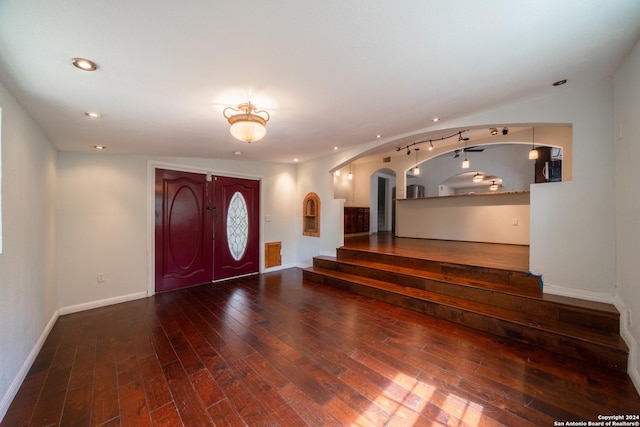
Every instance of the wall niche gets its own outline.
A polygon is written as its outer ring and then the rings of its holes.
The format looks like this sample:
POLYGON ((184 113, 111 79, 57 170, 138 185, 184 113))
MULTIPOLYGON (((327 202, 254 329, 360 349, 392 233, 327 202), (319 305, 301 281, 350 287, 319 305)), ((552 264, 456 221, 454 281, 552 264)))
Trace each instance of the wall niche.
POLYGON ((320 237, 320 200, 318 194, 311 192, 305 196, 303 203, 303 236, 320 237))

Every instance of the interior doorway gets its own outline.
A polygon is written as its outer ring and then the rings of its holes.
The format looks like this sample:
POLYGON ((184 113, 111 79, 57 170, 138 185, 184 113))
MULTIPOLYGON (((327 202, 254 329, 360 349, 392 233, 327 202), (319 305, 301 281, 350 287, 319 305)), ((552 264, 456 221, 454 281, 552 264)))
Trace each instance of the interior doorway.
POLYGON ((371 218, 370 229, 372 233, 381 232, 390 232, 394 231, 393 207, 394 200, 393 193, 396 183, 395 173, 390 169, 380 169, 372 174, 370 180, 370 206, 371 218))

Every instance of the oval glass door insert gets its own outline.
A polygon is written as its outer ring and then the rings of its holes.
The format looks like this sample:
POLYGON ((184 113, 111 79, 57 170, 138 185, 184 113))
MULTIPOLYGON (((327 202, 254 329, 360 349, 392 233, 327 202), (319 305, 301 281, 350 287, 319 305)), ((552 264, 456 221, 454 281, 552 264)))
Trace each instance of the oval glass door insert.
POLYGON ((246 249, 248 240, 248 209, 244 196, 239 192, 235 192, 230 201, 229 208, 227 214, 227 236, 228 246, 233 258, 237 261, 241 259, 246 249))

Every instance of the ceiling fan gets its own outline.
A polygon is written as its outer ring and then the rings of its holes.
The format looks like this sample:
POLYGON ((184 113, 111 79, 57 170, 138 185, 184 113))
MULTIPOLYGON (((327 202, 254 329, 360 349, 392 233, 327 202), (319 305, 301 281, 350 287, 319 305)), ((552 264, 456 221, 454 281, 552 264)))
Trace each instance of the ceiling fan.
POLYGON ((454 151, 454 158, 458 158, 462 152, 480 152, 484 151, 484 148, 480 148, 476 146, 471 146, 473 147, 469 147, 462 149, 458 149, 454 151))

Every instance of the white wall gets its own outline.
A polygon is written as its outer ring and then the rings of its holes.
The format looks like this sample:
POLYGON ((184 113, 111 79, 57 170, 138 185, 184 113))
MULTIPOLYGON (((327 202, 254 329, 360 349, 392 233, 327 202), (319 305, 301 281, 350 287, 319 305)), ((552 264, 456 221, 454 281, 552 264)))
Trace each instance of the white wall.
POLYGON ((71 312, 113 302, 146 296, 149 282, 148 267, 153 270, 150 242, 150 210, 149 195, 153 193, 153 181, 148 180, 150 163, 212 172, 224 175, 260 177, 261 181, 261 257, 265 242, 281 241, 283 267, 296 265, 297 235, 292 225, 296 222, 296 212, 301 209, 295 198, 296 165, 206 159, 166 158, 114 155, 103 152, 89 154, 61 152, 58 157, 58 243, 59 263, 58 274, 59 292, 58 303, 62 312, 71 312), (106 282, 98 284, 97 273, 105 274, 106 282), (264 221, 264 215, 271 215, 271 222, 264 221))
POLYGON ((529 245, 529 193, 493 193, 485 195, 408 199, 397 200, 397 236, 402 237, 435 239, 525 245, 529 245))
POLYGON ((638 194, 637 183, 638 168, 635 163, 640 157, 640 87, 640 42, 634 49, 614 78, 614 123, 616 171, 616 235, 617 277, 616 304, 622 312, 622 333, 631 348, 629 372, 640 392, 640 355, 637 347, 640 341, 640 198, 638 194))
POLYGON ((41 130, 9 93, 0 83, 0 107, 2 111, 2 208, 3 252, 0 256, 0 420, 4 415, 9 405, 49 329, 57 317, 56 262, 55 242, 56 236, 55 221, 56 151, 41 130))

